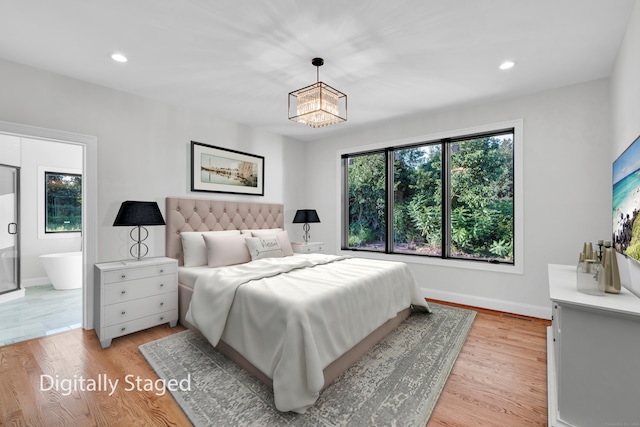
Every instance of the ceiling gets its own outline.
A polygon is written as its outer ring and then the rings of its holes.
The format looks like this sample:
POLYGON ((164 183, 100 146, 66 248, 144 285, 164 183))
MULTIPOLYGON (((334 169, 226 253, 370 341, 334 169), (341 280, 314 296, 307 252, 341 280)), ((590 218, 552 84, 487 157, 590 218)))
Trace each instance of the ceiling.
POLYGON ((497 100, 610 76, 635 0, 325 0, 319 1, 297 0, 0 0, 0 58, 6 59, 133 94, 209 114, 306 141, 350 131, 375 122, 434 110, 497 100), (287 119, 287 93, 316 81, 316 69, 311 64, 312 57, 324 57, 325 65, 320 68, 320 80, 348 94, 348 122, 316 130, 287 119), (109 54, 118 51, 130 58, 126 64, 113 62, 109 54), (498 70, 499 63, 510 58, 517 66, 507 71, 498 70))

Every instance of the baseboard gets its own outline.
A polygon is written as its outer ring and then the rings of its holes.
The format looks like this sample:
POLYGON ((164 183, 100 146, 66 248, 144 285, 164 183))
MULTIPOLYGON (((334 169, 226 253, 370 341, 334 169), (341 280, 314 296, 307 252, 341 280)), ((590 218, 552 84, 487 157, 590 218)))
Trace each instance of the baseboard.
POLYGON ((25 291, 22 287, 21 289, 14 291, 6 293, 0 295, 0 304, 6 302, 21 298, 25 296, 25 291))
POLYGON ((551 304, 547 307, 519 303, 505 300, 469 295, 437 290, 422 288, 423 296, 427 298, 432 299, 450 302, 482 308, 544 319, 551 320, 551 304))
POLYGON ((30 287, 41 286, 51 284, 51 282, 47 276, 35 278, 27 279, 22 279, 20 284, 22 288, 26 288, 30 287))

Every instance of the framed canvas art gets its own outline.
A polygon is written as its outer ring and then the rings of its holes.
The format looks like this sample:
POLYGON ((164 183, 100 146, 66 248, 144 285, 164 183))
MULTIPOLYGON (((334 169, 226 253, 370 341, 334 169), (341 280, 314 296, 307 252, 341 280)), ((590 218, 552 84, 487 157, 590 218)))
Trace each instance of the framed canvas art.
POLYGON ((264 157, 242 152, 191 141, 191 191, 214 192, 254 195, 264 196, 264 157))

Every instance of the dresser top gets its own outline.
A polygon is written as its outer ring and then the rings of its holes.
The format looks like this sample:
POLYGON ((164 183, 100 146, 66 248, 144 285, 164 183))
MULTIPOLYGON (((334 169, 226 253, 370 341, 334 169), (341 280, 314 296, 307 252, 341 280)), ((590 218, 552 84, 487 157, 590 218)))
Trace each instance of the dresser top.
POLYGON ((154 257, 150 258, 144 258, 140 260, 131 259, 127 260, 108 262, 100 263, 96 263, 95 266, 101 270, 119 269, 126 268, 130 268, 147 267, 162 264, 177 263, 177 259, 166 257, 154 257))
POLYGON ((576 305, 584 307, 597 309, 640 316, 640 299, 622 287, 620 294, 607 294, 599 296, 585 294, 577 290, 577 267, 568 265, 549 264, 548 269, 550 298, 552 301, 576 305))

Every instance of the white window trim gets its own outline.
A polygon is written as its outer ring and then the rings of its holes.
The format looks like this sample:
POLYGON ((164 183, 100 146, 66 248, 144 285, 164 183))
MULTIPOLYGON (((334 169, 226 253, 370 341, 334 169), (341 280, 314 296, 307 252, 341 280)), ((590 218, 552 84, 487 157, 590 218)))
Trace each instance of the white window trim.
POLYGON ((37 194, 38 200, 37 204, 38 214, 38 239, 60 239, 77 238, 81 236, 81 232, 45 233, 45 211, 46 207, 45 198, 45 172, 55 172, 69 174, 82 175, 82 169, 77 169, 53 166, 47 166, 39 165, 38 168, 37 194))
POLYGON ((523 119, 513 120, 419 136, 338 150, 336 158, 337 165, 336 170, 336 195, 337 199, 336 220, 336 253, 342 255, 358 256, 364 258, 392 260, 408 263, 429 265, 487 271, 516 274, 524 274, 524 215, 523 132, 523 119), (342 250, 341 242, 343 190, 342 185, 342 156, 350 153, 372 151, 394 146, 398 146, 480 133, 485 133, 507 128, 514 128, 514 264, 493 264, 488 262, 447 259, 426 256, 391 254, 363 251, 342 250))

